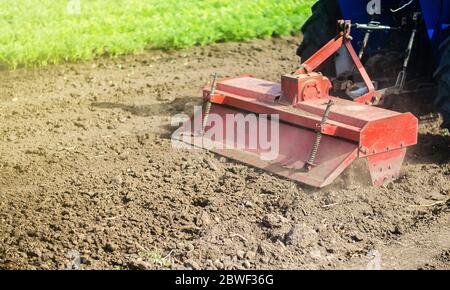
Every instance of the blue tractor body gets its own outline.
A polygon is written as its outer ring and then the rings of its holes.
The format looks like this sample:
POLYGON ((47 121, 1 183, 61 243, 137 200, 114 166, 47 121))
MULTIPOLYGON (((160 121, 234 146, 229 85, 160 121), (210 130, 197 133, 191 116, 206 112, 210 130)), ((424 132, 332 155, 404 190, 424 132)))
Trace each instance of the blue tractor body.
MULTIPOLYGON (((404 15, 410 14, 416 11, 420 11, 423 16, 424 23, 426 27, 435 64, 438 64, 441 57, 441 53, 439 47, 450 34, 449 30, 450 24, 450 0, 382 0, 374 1, 364 0, 360 1, 350 0, 339 0, 339 4, 343 19, 347 19, 359 23, 367 23, 376 17, 378 21, 384 24, 393 26, 397 25, 398 18, 404 15), (368 13, 368 5, 380 3, 382 8, 380 15, 372 15, 368 13), (391 9, 395 10, 401 7, 405 7, 394 14, 391 9)), ((368 50, 373 52, 391 44, 386 42, 382 32, 374 34, 369 45, 368 50)), ((364 32, 355 30, 351 33, 354 37, 354 44, 356 48, 364 36, 364 32)))
MULTIPOLYGON (((442 127, 450 129, 450 0, 317 0, 312 7, 312 15, 302 27, 303 40, 298 48, 297 53, 303 61, 310 58, 336 35, 337 21, 341 19, 349 20, 353 23, 351 31, 352 43, 360 59, 373 81, 381 88, 394 87, 396 90, 393 97, 407 93, 411 96, 413 91, 422 96, 425 95, 434 98, 432 102, 442 115, 443 122, 442 127), (424 87, 430 88, 429 92, 422 93, 424 87)), ((349 54, 341 50, 319 68, 322 73, 333 80, 333 86, 336 90, 335 95, 353 99, 353 94, 348 92, 348 86, 356 86, 356 92, 364 92, 357 87, 358 76, 354 74, 354 66, 349 60, 349 54)))

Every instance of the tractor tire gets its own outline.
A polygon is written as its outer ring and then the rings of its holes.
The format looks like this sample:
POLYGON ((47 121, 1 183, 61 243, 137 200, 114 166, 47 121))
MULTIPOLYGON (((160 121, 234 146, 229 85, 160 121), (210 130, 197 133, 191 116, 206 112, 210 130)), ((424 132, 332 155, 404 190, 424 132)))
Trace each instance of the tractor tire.
POLYGON ((450 37, 448 37, 442 44, 440 48, 442 52, 441 62, 439 67, 436 71, 434 75, 438 83, 438 95, 436 99, 435 104, 439 107, 443 117, 444 123, 443 121, 442 127, 450 130, 450 37))
MULTIPOLYGON (((337 30, 337 20, 341 19, 341 14, 338 1, 336 0, 318 0, 312 7, 312 16, 306 21, 301 30, 303 34, 303 40, 297 50, 297 54, 301 59, 302 62, 306 61, 310 57, 327 43, 334 37, 336 36, 337 30)), ((329 76, 333 76, 335 71, 334 66, 334 62, 330 59, 321 66, 318 70, 329 76)))

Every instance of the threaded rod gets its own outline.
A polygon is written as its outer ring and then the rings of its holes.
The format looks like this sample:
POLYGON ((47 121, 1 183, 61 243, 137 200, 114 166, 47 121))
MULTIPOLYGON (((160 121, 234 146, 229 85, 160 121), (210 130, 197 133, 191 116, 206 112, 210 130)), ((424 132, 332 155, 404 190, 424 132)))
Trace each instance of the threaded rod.
POLYGON ((213 78, 213 80, 210 92, 203 109, 203 118, 202 125, 201 136, 204 136, 205 132, 205 131, 209 117, 210 112, 212 105, 211 101, 210 100, 212 96, 214 96, 216 90, 217 84, 218 74, 216 73, 214 73, 213 78))

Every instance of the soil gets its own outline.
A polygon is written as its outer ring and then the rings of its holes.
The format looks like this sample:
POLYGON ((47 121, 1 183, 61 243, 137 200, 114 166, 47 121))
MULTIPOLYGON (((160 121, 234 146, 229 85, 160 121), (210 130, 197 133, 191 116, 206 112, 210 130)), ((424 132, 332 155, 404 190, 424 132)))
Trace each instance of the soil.
POLYGON ((316 190, 201 150, 184 150, 171 148, 170 132, 176 128, 170 126, 171 117, 178 113, 191 114, 194 105, 201 103, 201 90, 215 71, 224 76, 250 74, 276 82, 282 73, 292 71, 299 65, 295 53, 299 38, 289 37, 240 43, 228 43, 177 51, 147 51, 136 55, 27 70, 1 71, 0 79, 0 269, 63 269, 67 268, 98 269, 326 269, 347 268, 450 269, 450 164, 449 138, 439 130, 439 118, 425 110, 428 100, 401 101, 408 105, 395 108, 399 110, 412 109, 421 119, 419 145, 409 150, 400 180, 378 188, 357 186, 352 183, 338 182, 338 186, 316 190))

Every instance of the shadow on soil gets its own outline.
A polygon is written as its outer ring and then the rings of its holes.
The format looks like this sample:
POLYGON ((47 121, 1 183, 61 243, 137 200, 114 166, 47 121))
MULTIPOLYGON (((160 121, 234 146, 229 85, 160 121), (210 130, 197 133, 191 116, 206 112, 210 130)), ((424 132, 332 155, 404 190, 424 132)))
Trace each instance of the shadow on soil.
MULTIPOLYGON (((192 114, 194 111, 194 105, 201 105, 202 98, 196 97, 191 97, 187 96, 187 97, 176 98, 176 99, 170 102, 147 105, 131 105, 119 103, 105 102, 92 103, 91 105, 98 108, 105 109, 120 109, 124 111, 128 112, 134 115, 142 117, 159 116, 172 116, 176 114, 184 113, 188 115, 192 114)), ((163 138, 171 138, 172 134, 177 128, 171 126, 169 121, 169 124, 160 124, 159 128, 165 133, 159 134, 163 138)))
POLYGON ((450 136, 437 135, 429 134, 419 134, 418 144, 410 149, 408 156, 408 160, 413 163, 445 164, 450 162, 450 136))
POLYGON ((181 98, 177 98, 171 102, 154 104, 146 105, 131 105, 119 103, 105 102, 92 103, 92 106, 95 107, 105 109, 121 109, 125 111, 129 112, 134 115, 146 117, 151 116, 165 116, 173 114, 193 111, 193 106, 201 103, 201 98, 197 97, 183 97, 181 98))

